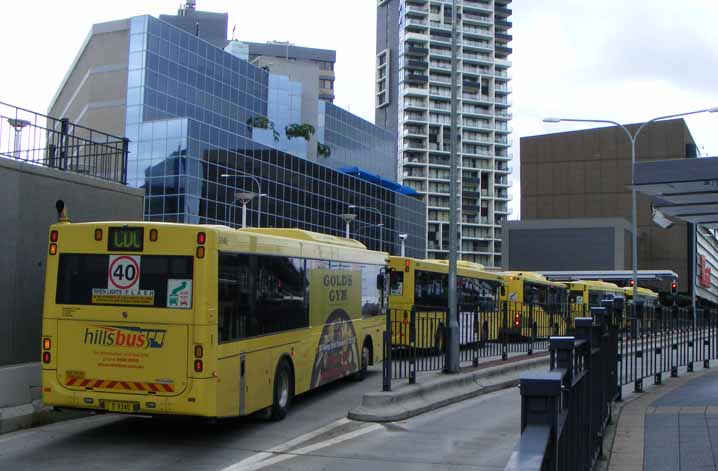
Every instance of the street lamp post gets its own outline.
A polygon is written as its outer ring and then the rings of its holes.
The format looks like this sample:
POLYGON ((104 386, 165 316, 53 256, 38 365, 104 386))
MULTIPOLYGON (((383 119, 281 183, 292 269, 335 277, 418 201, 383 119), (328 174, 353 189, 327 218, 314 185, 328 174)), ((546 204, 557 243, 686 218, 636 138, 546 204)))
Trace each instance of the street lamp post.
MULTIPOLYGON (((632 269, 633 291, 633 311, 635 316, 638 283, 637 282, 637 213, 635 181, 636 143, 637 138, 643 129, 648 125, 654 122, 672 118, 680 117, 707 112, 718 112, 718 107, 714 107, 705 109, 657 117, 643 123, 639 126, 635 133, 632 134, 627 127, 615 121, 610 120, 588 119, 563 118, 549 117, 542 119, 547 123, 572 122, 601 123, 612 124, 622 129, 626 134, 631 144, 631 183, 632 205, 632 269)), ((695 319, 695 287, 693 287, 693 294, 692 298, 694 321, 695 319)))
POLYGON ((373 212, 379 216, 379 224, 373 225, 380 228, 380 247, 379 251, 383 251, 383 229, 384 225, 383 220, 383 215, 380 211, 375 208, 371 207, 362 207, 355 205, 349 205, 348 208, 351 209, 362 209, 368 211, 373 212))
POLYGON ((239 193, 235 194, 235 201, 240 201, 242 208, 242 218, 241 227, 246 229, 246 222, 247 204, 253 200, 256 197, 260 198, 266 196, 266 194, 261 194, 250 192, 243 193, 239 193))
POLYGON ((408 237, 408 234, 404 233, 398 235, 401 241, 401 251, 400 253, 401 257, 405 257, 405 242, 408 237))
POLYGON ((350 237, 350 223, 357 218, 357 214, 352 214, 346 213, 348 214, 341 214, 340 217, 344 220, 345 224, 345 236, 348 240, 350 237))
MULTIPOLYGON (((236 193, 237 187, 237 177, 251 179, 256 186, 257 186, 257 190, 256 194, 260 196, 260 201, 259 199, 257 209, 258 217, 257 226, 260 227, 261 225, 261 197, 266 195, 261 192, 261 185, 258 178, 250 174, 238 170, 234 170, 233 173, 224 173, 219 176, 225 178, 234 177, 234 182, 233 189, 235 192, 235 197, 234 199, 236 202, 238 193, 236 193)), ((243 207, 243 211, 247 212, 246 211, 243 207)), ((233 219, 231 223, 234 223, 233 219)), ((234 214, 234 211, 231 213, 234 214)))

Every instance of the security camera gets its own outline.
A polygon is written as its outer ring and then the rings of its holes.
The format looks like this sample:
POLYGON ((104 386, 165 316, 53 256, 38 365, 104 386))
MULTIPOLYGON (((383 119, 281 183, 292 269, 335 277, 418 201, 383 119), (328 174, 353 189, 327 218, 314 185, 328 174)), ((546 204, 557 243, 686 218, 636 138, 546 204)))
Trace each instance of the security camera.
POLYGON ((664 229, 667 229, 673 225, 673 222, 669 219, 657 208, 652 208, 653 216, 653 222, 655 223, 664 229))
POLYGON ((400 233, 398 237, 403 240, 406 240, 408 238, 408 234, 404 233, 401 234, 400 233))

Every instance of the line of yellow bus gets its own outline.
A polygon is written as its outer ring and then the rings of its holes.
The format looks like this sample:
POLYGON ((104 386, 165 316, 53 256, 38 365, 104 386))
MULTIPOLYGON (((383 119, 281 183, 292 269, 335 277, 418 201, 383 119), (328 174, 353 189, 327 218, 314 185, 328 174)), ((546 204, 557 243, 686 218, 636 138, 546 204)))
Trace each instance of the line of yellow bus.
MULTIPOLYGON (((79 223, 60 222, 50 227, 44 298, 42 338, 42 395, 44 403, 57 407, 136 414, 169 414, 216 418, 242 416, 261 411, 275 420, 285 417, 294 396, 344 377, 363 379, 369 365, 382 360, 387 312, 396 323, 410 309, 445 310, 448 303, 448 264, 444 261, 415 259, 371 251, 357 241, 295 229, 232 229, 220 226, 143 222, 113 222, 79 223)), ((554 311, 551 306, 567 305, 569 301, 589 307, 608 294, 631 296, 622 288, 602 282, 555 283, 531 272, 490 273, 478 264, 459 262, 457 284, 459 304, 486 311, 497 310, 501 304, 516 303, 508 325, 491 328, 486 337, 523 337, 539 318, 544 327, 570 321, 566 312, 554 311)), ((445 333, 438 330, 429 342, 435 346, 445 341, 445 333)), ((651 297, 655 294, 640 287, 640 296, 651 297)))

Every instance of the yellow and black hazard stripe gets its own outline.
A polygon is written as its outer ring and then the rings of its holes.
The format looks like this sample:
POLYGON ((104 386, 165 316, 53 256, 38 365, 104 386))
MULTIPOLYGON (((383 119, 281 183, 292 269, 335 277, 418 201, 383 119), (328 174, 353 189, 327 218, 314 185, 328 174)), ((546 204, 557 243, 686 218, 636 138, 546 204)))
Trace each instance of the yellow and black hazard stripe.
POLYGON ((65 381, 67 386, 98 389, 107 389, 129 391, 158 392, 165 392, 170 393, 174 392, 175 388, 173 384, 146 382, 123 381, 95 379, 86 379, 74 377, 70 377, 65 381))

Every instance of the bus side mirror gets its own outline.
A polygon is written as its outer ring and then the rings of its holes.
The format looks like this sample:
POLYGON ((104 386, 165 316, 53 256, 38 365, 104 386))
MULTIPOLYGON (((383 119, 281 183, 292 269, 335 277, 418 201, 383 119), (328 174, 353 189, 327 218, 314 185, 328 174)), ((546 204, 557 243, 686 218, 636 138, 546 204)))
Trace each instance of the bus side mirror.
POLYGON ((377 290, 382 291, 384 290, 385 276, 381 273, 377 275, 376 282, 376 286, 377 290))

